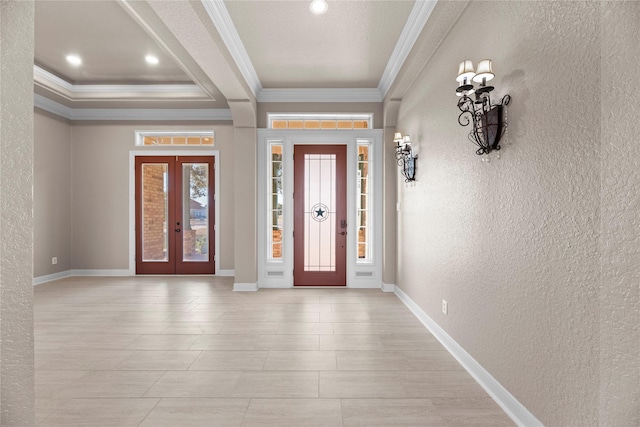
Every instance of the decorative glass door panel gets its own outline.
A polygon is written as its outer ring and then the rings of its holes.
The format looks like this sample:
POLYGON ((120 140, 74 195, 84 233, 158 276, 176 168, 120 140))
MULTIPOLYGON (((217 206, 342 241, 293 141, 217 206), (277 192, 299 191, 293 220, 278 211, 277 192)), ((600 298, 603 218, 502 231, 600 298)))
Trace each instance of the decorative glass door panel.
POLYGON ((146 262, 168 262, 168 245, 169 241, 168 236, 169 219, 168 202, 168 163, 144 163, 141 165, 142 179, 142 192, 141 205, 143 222, 141 244, 142 242, 142 259, 146 262))
POLYGON ((182 157, 146 156, 136 158, 136 274, 214 274, 213 233, 214 204, 213 189, 213 157, 196 156, 182 157))
POLYGON ((182 221, 183 225, 182 236, 182 262, 200 262, 208 260, 209 234, 209 219, 207 206, 209 205, 208 189, 209 173, 208 163, 182 163, 183 182, 182 195, 183 210, 182 221))
POLYGON ((304 271, 335 271, 336 265, 335 241, 336 225, 336 154, 304 154, 305 175, 304 192, 304 244, 305 248, 304 255, 304 271))
POLYGON ((297 145, 294 150, 294 173, 295 177, 294 190, 294 285, 299 286, 346 286, 346 237, 347 233, 346 214, 346 146, 324 145, 319 146, 297 145))

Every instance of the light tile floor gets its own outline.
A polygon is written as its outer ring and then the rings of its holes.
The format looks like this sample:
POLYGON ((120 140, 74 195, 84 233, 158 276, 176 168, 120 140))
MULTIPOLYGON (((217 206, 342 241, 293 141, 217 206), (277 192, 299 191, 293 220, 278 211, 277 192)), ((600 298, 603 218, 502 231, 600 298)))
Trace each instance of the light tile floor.
POLYGON ((514 424, 395 296, 376 290, 330 289, 262 290, 250 293, 233 293, 231 278, 205 277, 130 277, 122 278, 68 278, 35 287, 36 418, 39 426, 389 426, 505 426, 514 424))

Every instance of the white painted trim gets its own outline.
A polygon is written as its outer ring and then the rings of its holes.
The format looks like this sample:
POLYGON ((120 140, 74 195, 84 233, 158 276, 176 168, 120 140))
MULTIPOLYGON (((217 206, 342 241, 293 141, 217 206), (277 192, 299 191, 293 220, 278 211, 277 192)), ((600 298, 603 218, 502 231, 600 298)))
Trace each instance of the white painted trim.
POLYGON ((415 43, 427 22, 438 0, 418 0, 415 3, 385 69, 378 85, 378 89, 383 99, 391 87, 415 43))
POLYGON ((34 94, 34 106, 69 120, 109 120, 130 121, 134 120, 143 121, 163 121, 176 120, 185 121, 189 120, 196 121, 232 121, 231 109, 96 109, 92 108, 88 109, 68 107, 38 94, 34 94))
POLYGON ((394 292, 398 297, 426 327, 462 366, 494 400, 517 425, 525 427, 543 427, 542 423, 487 371, 450 336, 405 293, 399 287, 395 286, 394 292))
POLYGON ((65 278, 71 276, 71 270, 65 270, 67 271, 63 271, 47 275, 35 277, 33 279, 33 284, 34 286, 38 285, 63 278, 65 278))
POLYGON ((382 283, 381 290, 384 292, 395 292, 396 287, 395 284, 390 284, 382 283))
POLYGON ((222 270, 218 270, 217 276, 228 277, 234 277, 235 275, 235 270, 231 269, 220 269, 222 270))
POLYGON ((149 147, 144 150, 138 149, 129 151, 129 266, 128 275, 135 276, 136 267, 135 258, 136 249, 135 244, 135 156, 214 156, 214 188, 215 194, 214 209, 215 243, 214 241, 215 253, 214 270, 219 273, 220 259, 220 231, 218 226, 219 220, 221 200, 220 183, 220 155, 219 150, 203 149, 196 148, 192 150, 170 150, 164 149, 160 150, 149 147))
POLYGON ((258 289, 258 284, 256 283, 234 283, 233 287, 233 291, 244 292, 250 292, 257 291, 258 289))
POLYGON ((290 284, 280 283, 260 283, 259 288, 262 289, 292 289, 295 287, 294 286, 290 284))
POLYGON ((112 277, 131 276, 129 270, 125 269, 75 269, 70 271, 70 276, 89 276, 93 277, 97 276, 112 277))
POLYGON ((382 102, 383 98, 382 94, 378 88, 337 88, 331 89, 317 88, 309 88, 307 89, 262 89, 257 98, 258 102, 270 102, 279 103, 290 102, 294 103, 323 102, 334 102, 338 103, 345 102, 366 102, 375 103, 382 102))
POLYGON ((62 87, 61 88, 74 94, 89 93, 99 93, 108 94, 110 100, 119 94, 128 95, 134 92, 141 93, 163 93, 167 95, 174 94, 179 94, 187 92, 193 92, 205 95, 205 93, 200 86, 193 84, 156 84, 134 85, 116 85, 112 84, 96 85, 78 85, 72 84, 45 70, 34 64, 34 79, 38 81, 43 86, 49 88, 53 85, 62 87))
POLYGON ((353 281, 352 282, 348 282, 346 287, 350 289, 381 289, 380 285, 373 283, 370 281, 363 282, 361 283, 353 281))
POLYGON ((356 205, 356 186, 357 142, 365 140, 372 142, 372 172, 373 183, 372 200, 374 228, 374 236, 373 263, 358 263, 356 257, 356 233, 347 233, 347 288, 363 288, 380 289, 382 280, 382 198, 376 196, 375 188, 382 188, 382 131, 375 129, 351 130, 295 130, 257 129, 258 174, 258 211, 263 213, 258 218, 258 282, 260 288, 269 287, 290 288, 293 284, 293 232, 293 203, 285 203, 293 198, 293 150, 295 145, 317 144, 328 144, 345 145, 347 149, 347 223, 351 232, 355 229, 356 205), (280 142, 283 146, 283 194, 285 202, 283 208, 284 221, 283 252, 282 262, 268 261, 267 234, 268 214, 267 205, 268 183, 265 179, 269 162, 267 147, 270 142, 280 142), (268 272, 282 271, 283 275, 273 276, 268 272), (366 277, 358 276, 357 272, 371 272, 366 277))
POLYGON ((262 86, 248 54, 234 25, 231 17, 223 1, 221 0, 201 0, 203 5, 213 24, 217 30, 248 85, 256 98, 262 90, 262 86))

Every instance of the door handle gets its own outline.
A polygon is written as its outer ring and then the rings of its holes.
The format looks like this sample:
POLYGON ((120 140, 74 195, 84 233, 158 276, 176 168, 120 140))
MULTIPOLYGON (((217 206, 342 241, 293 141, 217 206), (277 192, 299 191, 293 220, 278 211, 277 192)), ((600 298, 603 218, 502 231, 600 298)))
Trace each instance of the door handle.
POLYGON ((182 230, 178 228, 174 230, 177 232, 180 232, 182 230))
POLYGON ((345 231, 340 232, 339 234, 344 236, 345 235, 348 233, 345 231))

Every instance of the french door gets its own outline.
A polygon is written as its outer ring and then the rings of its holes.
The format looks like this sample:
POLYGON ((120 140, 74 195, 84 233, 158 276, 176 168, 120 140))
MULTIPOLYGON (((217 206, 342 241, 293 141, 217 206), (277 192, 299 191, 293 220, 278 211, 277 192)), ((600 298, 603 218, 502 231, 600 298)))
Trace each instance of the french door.
POLYGON ((214 269, 214 179, 214 156, 137 156, 135 160, 136 258, 136 274, 214 274, 214 269))
POLYGON ((346 196, 346 145, 294 145, 294 286, 346 286, 347 203, 346 196))

